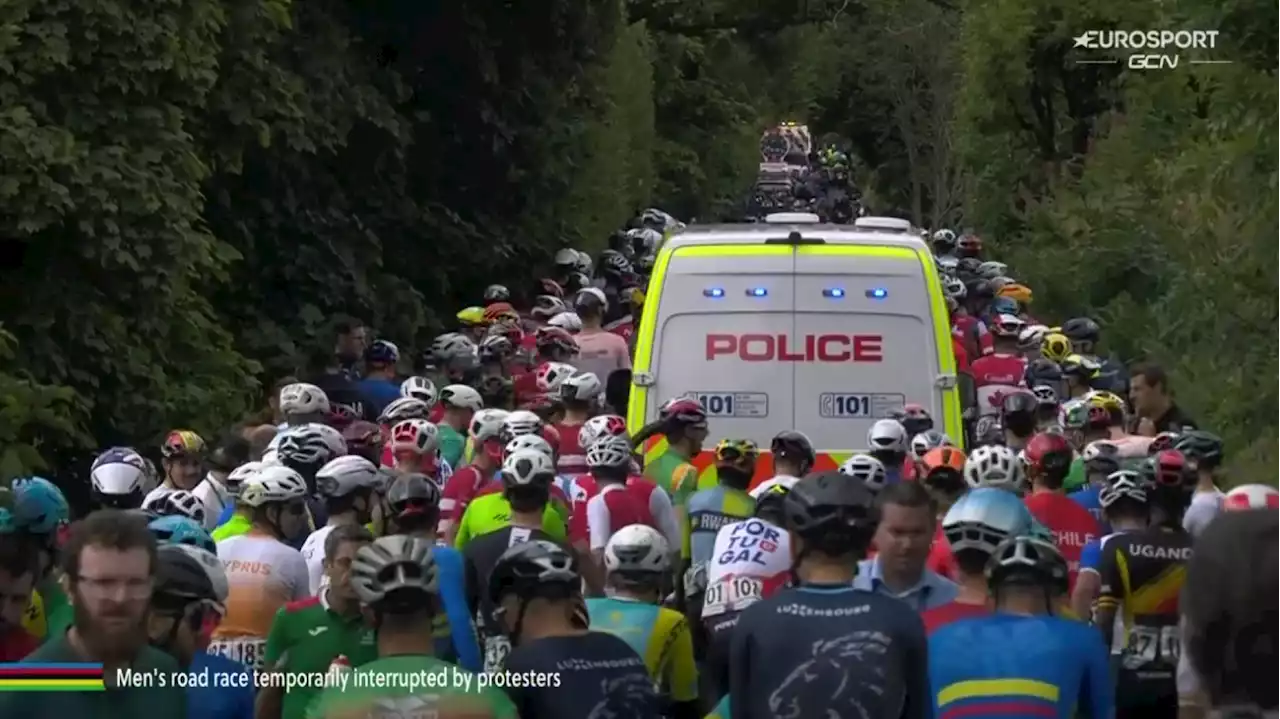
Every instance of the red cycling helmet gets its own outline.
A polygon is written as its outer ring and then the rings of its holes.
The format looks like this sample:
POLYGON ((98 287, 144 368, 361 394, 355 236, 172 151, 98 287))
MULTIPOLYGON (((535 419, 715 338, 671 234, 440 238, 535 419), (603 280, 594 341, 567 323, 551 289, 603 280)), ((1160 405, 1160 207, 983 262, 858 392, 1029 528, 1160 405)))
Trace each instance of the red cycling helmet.
POLYGON ((577 341, 571 334, 562 328, 553 326, 539 327, 535 334, 535 344, 537 351, 540 355, 547 356, 554 350, 558 350, 573 356, 578 354, 579 348, 577 341))
POLYGON ((557 282, 549 278, 542 278, 539 283, 542 293, 562 299, 564 298, 564 291, 561 285, 557 282))
POLYGON ((1172 448, 1174 442, 1179 435, 1175 432, 1164 431, 1158 434, 1154 437, 1148 446, 1148 454, 1153 455, 1165 450, 1172 448))
POLYGON ((670 400, 662 406, 659 412, 659 419, 667 423, 674 423, 678 425, 693 427, 706 427, 707 416, 701 404, 695 400, 685 397, 679 397, 670 400))
POLYGON ((348 453, 364 457, 376 463, 380 460, 382 449, 385 442, 385 435, 381 427, 374 423, 361 420, 355 420, 342 429, 342 435, 347 444, 348 453))
POLYGON ((1182 486, 1187 475, 1186 459, 1181 452, 1171 449, 1165 449, 1156 454, 1154 465, 1154 477, 1157 484, 1172 487, 1178 487, 1182 486))
POLYGON ((1059 434, 1045 433, 1038 433, 1031 438, 1024 451, 1024 455, 1030 468, 1040 471, 1066 470, 1073 460, 1073 452, 1065 437, 1059 434))

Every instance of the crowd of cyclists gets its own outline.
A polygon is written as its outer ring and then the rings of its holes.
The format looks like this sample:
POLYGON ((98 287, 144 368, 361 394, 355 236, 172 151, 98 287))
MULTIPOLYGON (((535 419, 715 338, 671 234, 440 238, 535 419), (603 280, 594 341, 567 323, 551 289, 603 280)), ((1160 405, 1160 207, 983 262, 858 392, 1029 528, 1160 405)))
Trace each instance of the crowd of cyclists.
POLYGON ((0 510, 0 661, 73 662, 242 677, 205 686, 0 695, 0 710, 104 716, 207 719, 372 717, 675 718, 874 717, 1275 716, 1277 492, 1249 482, 1222 493, 1223 443, 1172 405, 1159 367, 1127 368, 1098 354, 1102 329, 1087 317, 1052 325, 1032 318, 1032 291, 987 257, 976 234, 928 233, 952 316, 954 353, 976 388, 965 451, 915 403, 873 423, 866 447, 835 471, 812 473, 817 451, 801 432, 781 430, 764 453, 749 437, 715 443, 715 481, 702 480, 690 461, 714 431, 695 400, 676 397, 635 437, 628 433, 616 370, 629 368, 628 340, 655 252, 680 223, 650 209, 596 258, 566 248, 529 297, 496 284, 417 360, 416 375, 400 378, 400 348, 344 323, 334 366, 311 381, 279 384, 270 421, 249 423, 211 445, 190 429, 169 432, 156 465, 135 448, 110 447, 95 460, 88 478, 95 512, 76 520, 58 486, 38 476, 15 480, 0 510), (414 687, 339 684, 340 675, 485 672, 493 681, 414 687), (667 454, 641 467, 636 448, 657 433, 668 438, 667 454), (752 486, 760 462, 772 463, 772 479, 752 486))

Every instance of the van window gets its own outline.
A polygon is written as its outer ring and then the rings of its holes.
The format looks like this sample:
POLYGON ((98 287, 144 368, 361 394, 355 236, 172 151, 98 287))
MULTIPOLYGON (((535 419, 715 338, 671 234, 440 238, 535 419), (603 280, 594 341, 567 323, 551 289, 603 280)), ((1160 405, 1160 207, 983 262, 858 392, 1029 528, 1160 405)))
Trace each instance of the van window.
POLYGON ((647 396, 646 418, 654 417, 662 403, 675 396, 693 396, 700 400, 710 416, 707 448, 724 438, 747 438, 767 447, 774 433, 793 424, 793 364, 773 361, 781 337, 791 337, 794 328, 792 258, 790 247, 776 247, 770 256, 708 257, 680 248, 672 256, 661 293, 653 359, 649 371, 656 381, 647 396))

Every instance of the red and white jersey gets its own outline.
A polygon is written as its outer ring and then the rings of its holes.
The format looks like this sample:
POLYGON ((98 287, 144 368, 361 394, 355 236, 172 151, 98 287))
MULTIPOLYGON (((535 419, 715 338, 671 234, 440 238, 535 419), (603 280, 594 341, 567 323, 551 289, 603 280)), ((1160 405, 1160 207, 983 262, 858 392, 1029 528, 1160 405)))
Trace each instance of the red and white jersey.
POLYGON ((562 422, 553 425, 559 436, 560 441, 558 448, 557 472, 562 475, 573 475, 582 474, 587 471, 585 451, 581 446, 579 440, 579 433, 583 425, 579 423, 570 425, 562 422))
POLYGON ((1026 359, 1015 355, 995 353, 978 358, 970 363, 970 373, 974 381, 979 409, 982 415, 998 415, 1004 397, 1009 394, 1027 391, 1022 385, 1026 366, 1026 359))
POLYGON ((448 529, 457 524, 469 503, 475 498, 483 487, 493 479, 495 472, 486 474, 473 465, 467 465, 457 470, 444 485, 440 502, 438 533, 444 537, 448 529))
POLYGON ((966 351, 969 355, 971 360, 975 357, 990 354, 993 350, 993 338, 984 322, 978 318, 968 315, 952 318, 952 334, 964 344, 966 351))
MULTIPOLYGON (((681 535, 674 508, 668 495, 659 489, 656 484, 638 475, 634 475, 628 478, 625 488, 647 508, 655 529, 662 533, 672 547, 680 547, 681 535)), ((569 537, 574 543, 591 541, 588 503, 599 494, 599 488, 595 478, 586 473, 571 478, 564 493, 571 501, 572 512, 569 527, 569 537)))

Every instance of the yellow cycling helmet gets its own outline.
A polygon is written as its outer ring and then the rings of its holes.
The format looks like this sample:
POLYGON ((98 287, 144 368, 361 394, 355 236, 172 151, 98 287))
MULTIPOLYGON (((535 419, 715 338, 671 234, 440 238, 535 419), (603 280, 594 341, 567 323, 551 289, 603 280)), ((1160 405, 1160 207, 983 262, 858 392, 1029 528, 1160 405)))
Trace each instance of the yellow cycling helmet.
POLYGON ((759 455, 758 446, 752 441, 748 439, 727 439, 720 440, 715 449, 715 457, 717 462, 724 461, 738 463, 754 463, 759 455))
POLYGON ((1060 364, 1073 354, 1073 348, 1069 338, 1060 333, 1052 332, 1044 335, 1041 341, 1040 350, 1043 357, 1060 364))
POLYGON ((1077 354, 1071 354, 1060 362, 1063 375, 1085 380, 1091 380, 1098 376, 1101 366, 1095 361, 1087 357, 1077 354))
POLYGON ((487 325, 488 323, 485 317, 485 309, 477 306, 471 306, 459 311, 456 316, 460 324, 469 327, 475 327, 487 325))
POLYGON ((996 293, 996 297, 1006 297, 1015 300, 1021 305, 1025 306, 1032 303, 1032 292, 1029 287, 1015 282, 1006 284, 999 288, 996 293))
POLYGON ((1112 392, 1103 390, 1095 390, 1086 394, 1083 398, 1090 406, 1100 407, 1109 411, 1123 411, 1127 408, 1124 400, 1119 396, 1112 392))

